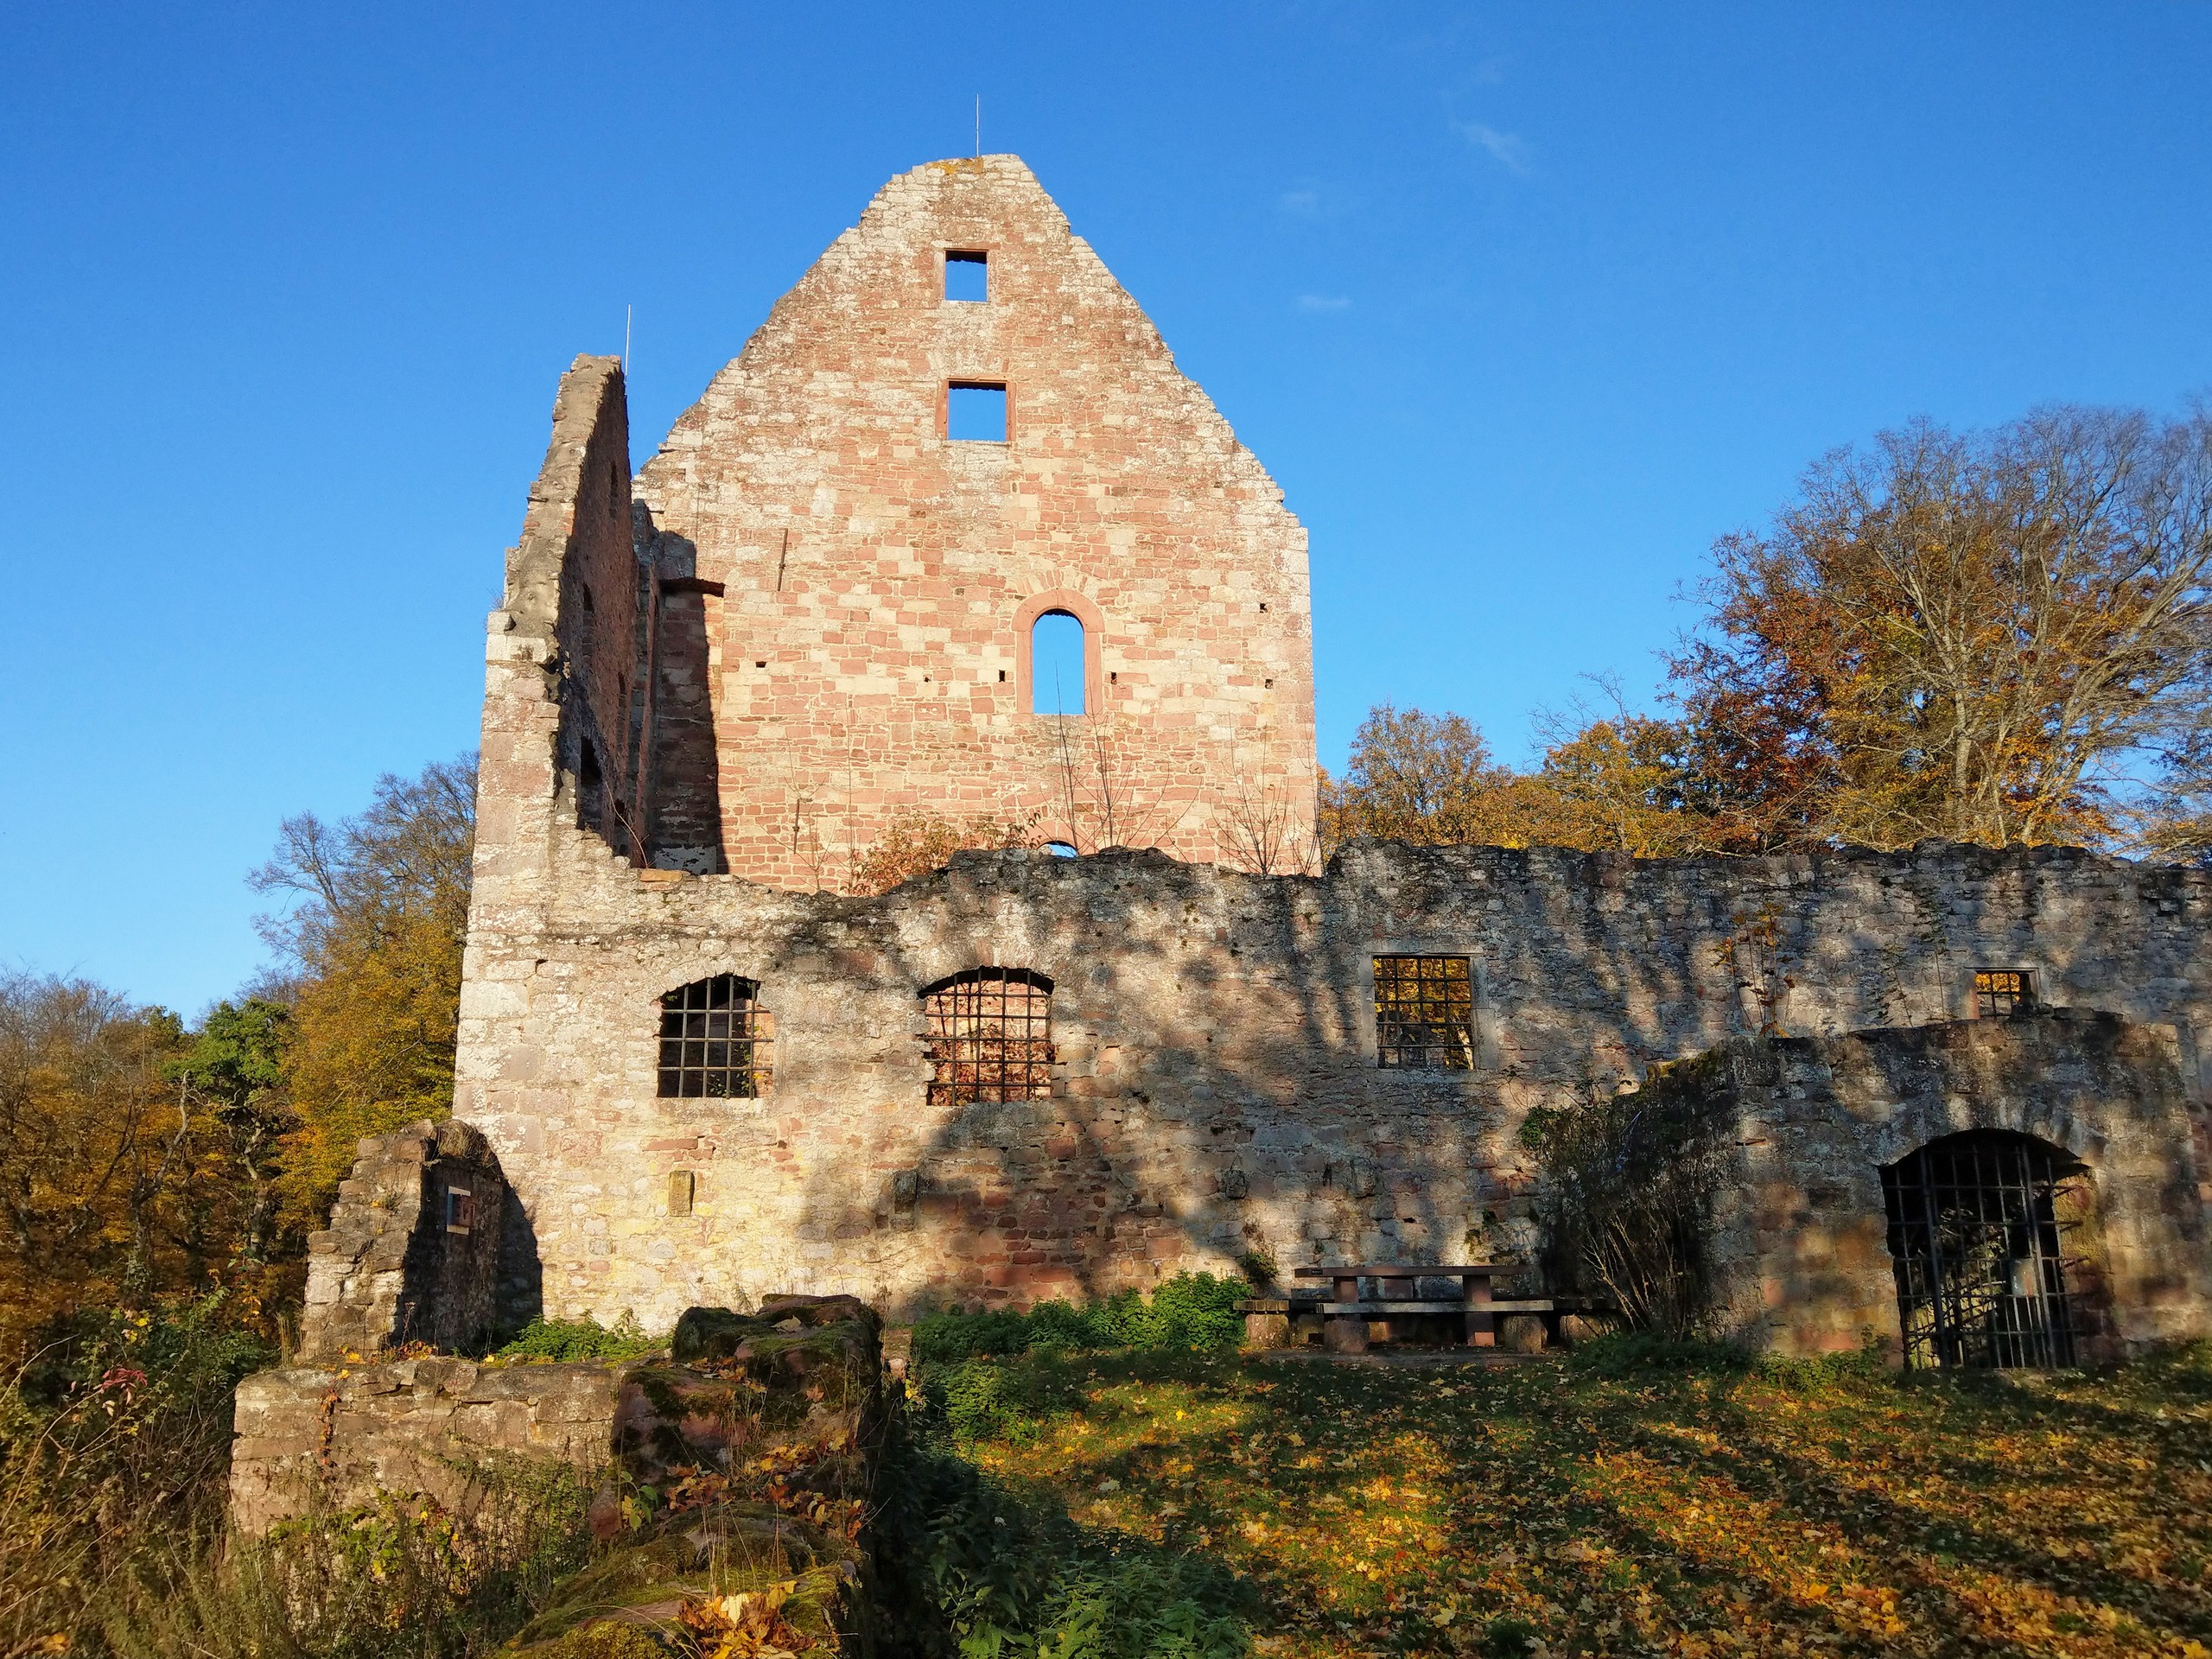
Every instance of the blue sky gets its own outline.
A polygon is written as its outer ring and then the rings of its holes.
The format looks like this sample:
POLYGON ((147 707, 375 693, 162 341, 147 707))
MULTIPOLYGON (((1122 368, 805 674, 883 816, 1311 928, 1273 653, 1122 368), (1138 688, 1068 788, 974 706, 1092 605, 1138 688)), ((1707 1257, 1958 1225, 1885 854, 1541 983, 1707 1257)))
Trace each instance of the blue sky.
POLYGON ((980 92, 985 148, 1022 155, 1281 484, 1312 533, 1322 754, 1332 766, 1376 700, 1470 715, 1510 760, 1527 757, 1530 715, 1608 669, 1647 696, 1712 539, 1768 515, 1818 454, 1919 414, 1971 426, 2056 399, 2175 406, 2212 386, 2212 5, 991 5, 83 6, 19 0, 0 11, 0 304, 14 372, 1 408, 0 963, 85 974, 190 1014, 238 985, 261 958, 244 881, 287 812, 357 810, 374 779, 474 744, 485 613, 544 443, 555 378, 576 351, 617 351, 630 305, 638 459, 891 174, 969 148, 980 92))

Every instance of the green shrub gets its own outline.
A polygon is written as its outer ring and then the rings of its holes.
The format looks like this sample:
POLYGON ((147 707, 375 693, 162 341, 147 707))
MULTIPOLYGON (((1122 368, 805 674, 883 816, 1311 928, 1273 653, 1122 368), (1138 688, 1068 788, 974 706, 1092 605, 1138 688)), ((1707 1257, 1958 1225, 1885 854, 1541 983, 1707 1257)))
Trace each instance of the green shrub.
POLYGON ((1184 1273, 1160 1283, 1148 1297, 1133 1289, 1081 1306, 1058 1300, 1041 1303, 1026 1313, 1001 1311, 972 1313, 951 1313, 923 1319, 913 1326, 913 1357, 925 1364, 1041 1351, 1201 1349, 1232 1345, 1243 1338, 1243 1318, 1233 1305, 1253 1293, 1243 1280, 1184 1273))
POLYGON ((646 1334, 632 1317, 626 1314, 611 1331, 590 1319, 576 1321, 534 1319, 513 1339, 494 1351, 490 1358, 500 1362, 546 1363, 638 1358, 667 1351, 668 1338, 646 1334))
POLYGON ((1087 1535, 1056 1506, 995 1481, 949 1450, 902 1435, 887 1468, 879 1556, 885 1605, 911 1610, 900 1627, 900 1649, 924 1659, 1238 1659, 1249 1650, 1249 1637, 1237 1613, 1237 1586, 1224 1570, 1198 1555, 1166 1554, 1127 1540, 1111 1541, 1087 1535))
POLYGON ((1740 1377, 1749 1374, 1758 1364, 1758 1358, 1740 1345, 1718 1341, 1690 1339, 1675 1341, 1647 1331, 1623 1331, 1608 1333, 1577 1345, 1567 1355, 1568 1368, 1584 1375, 1609 1379, 1621 1379, 1658 1373, 1700 1374, 1740 1377))

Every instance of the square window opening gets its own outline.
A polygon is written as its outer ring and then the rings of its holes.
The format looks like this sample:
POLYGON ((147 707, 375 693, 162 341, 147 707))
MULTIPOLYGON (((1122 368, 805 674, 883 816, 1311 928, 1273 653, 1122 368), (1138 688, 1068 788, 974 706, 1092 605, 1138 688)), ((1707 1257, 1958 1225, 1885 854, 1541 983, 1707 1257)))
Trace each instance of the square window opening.
POLYGON ((756 982, 724 974, 678 988, 661 998, 657 1096, 660 1098, 756 1098, 766 1084, 769 1057, 766 1014, 758 1007, 756 982))
POLYGON ((2034 1005, 2032 975, 2028 970, 1978 970, 1974 976, 1974 1010, 1976 1018, 2003 1018, 2034 1005))
POLYGON ((946 436, 954 441, 1006 442, 1008 437, 1007 388, 1003 383, 952 382, 947 391, 946 436))
POLYGON ((1384 956, 1373 958, 1378 1065, 1386 1069, 1472 1070, 1472 992, 1470 958, 1453 956, 1384 956))
POLYGON ((988 256, 981 251, 948 251, 944 257, 944 299, 949 302, 979 303, 988 300, 988 256))

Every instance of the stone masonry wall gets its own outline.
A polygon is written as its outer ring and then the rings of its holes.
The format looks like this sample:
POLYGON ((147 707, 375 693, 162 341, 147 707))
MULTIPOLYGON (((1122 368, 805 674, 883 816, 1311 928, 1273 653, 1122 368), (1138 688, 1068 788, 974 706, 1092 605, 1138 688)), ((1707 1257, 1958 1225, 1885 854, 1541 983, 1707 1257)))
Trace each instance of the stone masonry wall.
POLYGON ((382 1493, 427 1495, 457 1508, 469 1482, 469 1469, 512 1458, 566 1464, 588 1477, 609 1462, 622 1377, 633 1361, 495 1366, 437 1356, 334 1370, 309 1366, 264 1371, 245 1380, 238 1389, 231 1482, 231 1521, 249 1536, 320 1504, 340 1508, 382 1493))
POLYGON ((329 1228, 310 1235, 301 1353, 311 1360, 372 1355, 412 1341, 448 1350, 472 1348, 489 1337, 497 1321, 502 1244, 508 1208, 505 1180, 484 1135, 463 1123, 448 1121, 362 1140, 357 1165, 341 1185, 329 1228))
POLYGON ((650 675, 639 659, 641 649, 650 659, 658 585, 640 572, 639 540, 651 528, 632 524, 625 382, 617 359, 579 356, 560 384, 546 462, 529 494, 521 539, 508 553, 503 610, 506 629, 521 628, 542 641, 541 663, 556 694, 555 749, 579 820, 626 851, 642 839, 643 803, 649 789, 650 675), (596 765, 596 783, 582 784, 587 746, 596 765))
POLYGON ((1311 866, 1315 778, 1306 536, 1262 467, 1172 356, 1150 321, 1014 156, 930 163, 893 181, 788 295, 673 430, 637 481, 661 534, 696 557, 683 626, 704 628, 712 663, 680 667, 690 687, 703 670, 718 749, 721 848, 688 848, 672 824, 659 862, 734 872, 779 887, 836 889, 899 809, 925 807, 951 815, 1043 815, 1039 829, 1082 846, 1155 843, 1186 858, 1254 861, 1236 850, 1261 834, 1275 869, 1311 866), (1090 714, 1078 722, 1033 714, 1027 685, 1029 622, 1047 607, 1076 613, 1090 634, 1090 714), (1007 442, 953 441, 944 435, 946 385, 967 378, 1005 383, 1011 410, 1007 442), (944 298, 946 249, 988 254, 988 302, 944 298))
POLYGON ((896 1318, 933 1299, 1003 1301, 1101 1292, 1263 1250, 1282 1264, 1529 1249, 1519 1125, 1529 1109, 1616 1088, 1647 1066, 1768 1029, 1817 1035, 1967 1017, 1976 969, 2029 969, 2041 1000, 2173 1027, 2199 1168, 2209 1168, 2199 1043, 2212 1013, 2211 875, 2046 849, 1649 861, 1560 851, 1352 846, 1323 874, 1257 875, 1154 853, 972 855, 877 899, 793 890, 836 885, 892 811, 1053 810, 1059 754, 1104 754, 1124 812, 1179 855, 1251 864, 1223 843, 1237 805, 1290 810, 1294 842, 1310 834, 1313 741, 1304 537, 1262 472, 1018 161, 998 157, 924 168, 891 183, 721 375, 641 477, 629 523, 649 696, 629 695, 658 868, 635 868, 621 823, 581 828, 575 734, 614 718, 572 615, 577 578, 621 563, 601 461, 627 448, 617 365, 581 358, 563 383, 553 442, 489 637, 472 906, 454 1112, 487 1134, 516 1192, 546 1312, 667 1323, 690 1304, 746 1305, 764 1286, 861 1294, 896 1318), (950 1110, 929 1104, 920 989, 984 964, 1030 969, 1052 981, 1051 1098, 950 1110), (772 1090, 760 1099, 666 1101, 654 1096, 659 998, 686 982, 727 972, 755 980, 774 1027, 772 1090), (1471 963, 1478 1029, 1471 1071, 1386 1071, 1376 1051, 1373 957, 1383 953, 1459 954, 1471 963), (1073 723, 1025 712, 1022 620, 1062 602, 1094 625, 1099 717, 1073 723), (1014 404, 1011 444, 950 443, 935 421, 945 380, 1003 377, 1014 404), (946 248, 991 251, 994 299, 948 305, 937 284, 946 248))
POLYGON ((1727 1205, 1720 1230, 1732 1324, 1760 1345, 1806 1354, 1852 1349, 1868 1329, 1896 1348, 1900 1327, 1879 1171, 1923 1144, 1961 1131, 1993 1128, 2031 1135, 2070 1154, 2086 1167, 2092 1206, 2085 1225, 2069 1236, 2069 1294, 2085 1332, 2084 1357, 2112 1359, 2157 1343, 2212 1333, 2212 1250, 2177 1039, 2171 1027, 2132 1026, 2112 1015, 2047 1009, 2011 1018, 1819 1037, 1744 1039, 1724 1052, 1740 1127, 1745 1179, 1727 1205))
POLYGON ((469 944, 455 1111, 491 1135, 537 1231, 547 1311, 665 1323, 691 1303, 741 1303, 767 1284, 862 1294, 895 1316, 931 1300, 1010 1301, 1106 1291, 1185 1268, 1225 1268, 1252 1247, 1293 1263, 1529 1249, 1528 1179, 1515 1134, 1531 1107, 1564 1103, 1765 1027, 1818 1034, 1969 1017, 1976 968, 2028 969, 2044 1000, 2174 1026, 2196 1136, 2204 1132, 2196 1043, 2212 1007, 2205 930, 2212 876, 2054 849, 1999 852, 1932 843, 1910 855, 1643 861, 1619 855, 1355 844, 1321 878, 1258 878, 1141 853, 1065 860, 1024 853, 970 855, 880 899, 798 895, 727 878, 632 870, 553 816, 532 858, 501 849, 469 944), (1052 979, 1053 1097, 949 1111, 929 1108, 918 990, 979 963, 1028 968, 1052 979), (684 982, 723 971, 754 978, 775 1020, 772 1090, 760 1100, 665 1101, 654 1097, 658 998, 684 982), (1376 1065, 1372 958, 1382 952, 1460 953, 1472 959, 1478 1043, 1471 1071, 1384 1071, 1376 1065), (692 1212, 668 1214, 669 1174, 695 1173, 692 1212))

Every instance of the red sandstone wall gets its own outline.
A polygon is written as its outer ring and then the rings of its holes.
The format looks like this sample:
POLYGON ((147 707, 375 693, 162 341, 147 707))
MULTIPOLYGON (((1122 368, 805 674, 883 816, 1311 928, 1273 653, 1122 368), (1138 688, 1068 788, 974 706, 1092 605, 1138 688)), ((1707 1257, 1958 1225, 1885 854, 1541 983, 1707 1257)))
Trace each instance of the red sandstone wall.
MULTIPOLYGON (((697 600, 715 660, 704 666, 718 753, 722 868, 776 886, 837 888, 899 809, 925 807, 953 815, 1041 813, 1040 829, 1080 845, 1159 845, 1185 859, 1253 864, 1236 821, 1268 823, 1281 868, 1310 866, 1314 784, 1310 620, 1305 536, 1270 479, 1168 352, 1155 330, 1016 158, 933 162, 892 181, 790 294, 675 429, 637 485, 663 531, 696 545, 697 577, 724 585, 724 598, 697 600), (1055 602, 1093 621, 1093 712, 1078 723, 1032 715, 1026 693, 1027 618, 1055 602), (957 443, 941 435, 944 385, 968 378, 1008 385, 1011 441, 957 443), (946 248, 988 251, 992 297, 982 304, 944 301, 941 262, 946 248)), ((668 862, 712 870, 717 860, 670 839, 668 862)))

